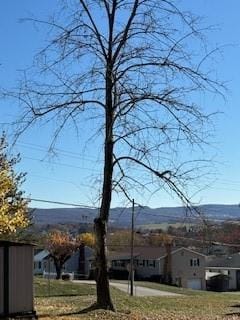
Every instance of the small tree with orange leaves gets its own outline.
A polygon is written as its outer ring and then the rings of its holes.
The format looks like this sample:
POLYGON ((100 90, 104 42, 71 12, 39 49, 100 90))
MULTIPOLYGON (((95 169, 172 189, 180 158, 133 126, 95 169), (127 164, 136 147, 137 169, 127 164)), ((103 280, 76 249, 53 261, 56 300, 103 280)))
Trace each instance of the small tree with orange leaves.
POLYGON ((56 270, 56 279, 60 279, 61 277, 63 267, 65 263, 79 247, 79 242, 71 238, 71 236, 67 233, 59 231, 54 231, 48 234, 46 241, 46 249, 50 252, 50 256, 53 260, 56 270))

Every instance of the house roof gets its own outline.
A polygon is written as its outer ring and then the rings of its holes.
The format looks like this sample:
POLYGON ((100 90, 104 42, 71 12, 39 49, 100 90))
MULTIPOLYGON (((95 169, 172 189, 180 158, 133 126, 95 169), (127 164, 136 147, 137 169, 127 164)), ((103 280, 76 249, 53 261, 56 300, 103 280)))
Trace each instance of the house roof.
POLYGON ((211 261, 207 262, 206 267, 210 268, 231 268, 240 269, 240 252, 235 254, 234 254, 227 256, 226 256, 219 258, 212 259, 211 261))
MULTIPOLYGON (((173 248, 173 250, 171 252, 172 255, 182 250, 190 252, 194 254, 196 254, 203 257, 208 257, 202 253, 199 252, 191 249, 189 248, 181 247, 179 248, 173 248)), ((160 257, 160 259, 164 258, 166 255, 166 253, 164 256, 160 257)))
MULTIPOLYGON (((161 257, 166 255, 166 249, 163 247, 134 247, 134 257, 137 257, 141 259, 158 259, 161 257)), ((125 251, 121 252, 115 252, 108 256, 110 260, 119 259, 130 259, 130 247, 127 247, 125 251)), ((176 249, 175 246, 174 249, 176 249)))
POLYGON ((45 250, 43 250, 41 251, 34 256, 34 261, 41 261, 49 256, 49 251, 45 250))
MULTIPOLYGON (((167 256, 166 255, 166 251, 165 247, 134 247, 134 257, 137 257, 141 259, 154 259, 154 260, 158 259, 162 259, 167 256)), ((130 246, 126 251, 122 252, 116 252, 109 255, 109 259, 112 260, 126 259, 130 259, 130 246)), ((205 257, 205 255, 203 254, 188 248, 180 247, 173 247, 170 254, 174 254, 181 250, 186 250, 195 254, 205 257)))

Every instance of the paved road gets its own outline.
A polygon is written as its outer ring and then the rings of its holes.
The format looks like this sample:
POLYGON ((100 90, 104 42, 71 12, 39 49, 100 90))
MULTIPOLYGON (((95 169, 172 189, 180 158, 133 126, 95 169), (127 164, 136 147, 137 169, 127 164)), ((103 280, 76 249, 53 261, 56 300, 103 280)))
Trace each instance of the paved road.
MULTIPOLYGON (((134 295, 137 296, 183 296, 180 294, 170 292, 153 289, 148 288, 140 286, 134 286, 134 295)), ((125 292, 129 293, 130 289, 131 288, 127 285, 129 284, 114 282, 110 282, 110 285, 117 288, 122 291, 125 292)), ((74 280, 75 283, 95 284, 95 281, 85 280, 74 280)))

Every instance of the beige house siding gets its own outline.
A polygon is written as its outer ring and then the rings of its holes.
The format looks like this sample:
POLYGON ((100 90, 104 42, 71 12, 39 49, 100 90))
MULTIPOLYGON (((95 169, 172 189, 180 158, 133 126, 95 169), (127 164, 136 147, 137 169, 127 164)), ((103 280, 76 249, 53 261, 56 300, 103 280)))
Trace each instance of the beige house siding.
MULTIPOLYGON (((205 256, 191 250, 184 248, 182 248, 172 252, 171 272, 172 278, 172 283, 182 287, 188 287, 188 281, 195 279, 200 279, 201 283, 201 289, 204 290, 206 289, 205 272, 205 256), (194 265, 194 261, 199 261, 199 265, 194 265), (192 265, 190 264, 192 259, 192 265)), ((164 271, 163 268, 164 263, 161 263, 161 273, 163 274, 164 271)), ((162 260, 164 259, 159 259, 162 260)))
MULTIPOLYGON (((188 288, 206 290, 205 269, 206 262, 207 256, 187 248, 180 248, 172 251, 171 254, 171 272, 172 280, 173 284, 179 286, 188 288)), ((141 256, 135 256, 135 265, 136 275, 140 278, 148 278, 152 276, 158 276, 164 278, 161 280, 166 280, 164 272, 166 272, 166 255, 161 256, 153 258, 147 258, 142 252, 141 256), (154 260, 155 267, 151 265, 154 260)), ((112 261, 112 269, 117 270, 126 270, 126 267, 131 261, 124 256, 120 257, 116 256, 112 261), (115 261, 119 261, 119 265, 115 265, 115 261)))
POLYGON ((33 280, 33 250, 31 246, 10 246, 9 249, 9 292, 13 293, 9 302, 9 312, 12 313, 23 312, 27 312, 33 310, 33 292, 32 288, 33 280))
POLYGON ((0 314, 2 314, 4 310, 3 311, 4 299, 4 291, 3 293, 4 289, 3 287, 4 285, 4 281, 3 277, 4 279, 3 270, 3 261, 4 263, 3 256, 3 249, 4 248, 0 247, 0 314))

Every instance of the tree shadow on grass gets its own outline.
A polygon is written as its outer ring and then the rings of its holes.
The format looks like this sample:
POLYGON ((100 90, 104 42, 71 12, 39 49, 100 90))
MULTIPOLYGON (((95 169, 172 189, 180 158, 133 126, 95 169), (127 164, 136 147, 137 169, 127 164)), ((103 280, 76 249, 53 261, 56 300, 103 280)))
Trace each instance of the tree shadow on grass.
POLYGON ((44 295, 40 296, 42 295, 36 295, 35 298, 51 298, 66 297, 80 297, 89 296, 89 294, 84 294, 86 295, 75 293, 77 294, 72 293, 74 294, 70 294, 66 293, 68 294, 55 294, 48 296, 44 295))
POLYGON ((229 307, 236 308, 240 308, 240 304, 236 304, 229 307))
MULTIPOLYGON (((104 309, 98 308, 100 307, 96 304, 98 303, 95 303, 91 305, 90 306, 78 311, 65 313, 59 313, 55 315, 53 315, 56 317, 71 316, 85 314, 93 311, 100 310, 106 311, 106 310, 104 309)), ((45 318, 53 316, 49 314, 43 314, 38 316, 40 317, 38 318, 45 318)), ((129 314, 132 312, 128 310, 123 311, 123 310, 119 311, 118 312, 118 313, 129 314)), ((114 311, 108 310, 107 311, 111 311, 112 312, 114 311)), ((116 310, 115 311, 116 313, 116 310)))
MULTIPOLYGON (((87 313, 98 309, 96 305, 94 304, 90 306, 83 309, 79 311, 64 313, 58 313, 54 315, 55 317, 70 316, 76 315, 85 314, 87 313)), ((42 314, 37 316, 40 318, 45 318, 53 316, 52 314, 42 314)))
MULTIPOLYGON (((225 314, 225 316, 235 316, 240 317, 240 311, 236 312, 230 312, 225 314)), ((236 304, 234 305, 229 306, 232 308, 240 308, 240 304, 236 304)))
POLYGON ((229 312, 231 313, 226 313, 225 316, 232 316, 230 317, 235 316, 240 317, 240 312, 229 312))
POLYGON ((84 314, 92 311, 99 310, 99 308, 97 304, 95 303, 91 305, 90 306, 83 309, 79 311, 71 313, 67 313, 61 314, 58 316, 71 315, 84 314))

